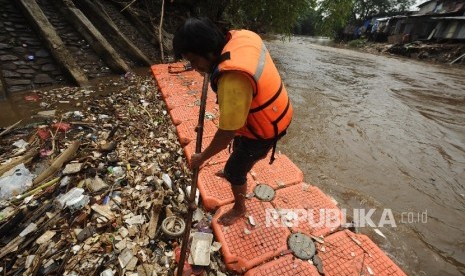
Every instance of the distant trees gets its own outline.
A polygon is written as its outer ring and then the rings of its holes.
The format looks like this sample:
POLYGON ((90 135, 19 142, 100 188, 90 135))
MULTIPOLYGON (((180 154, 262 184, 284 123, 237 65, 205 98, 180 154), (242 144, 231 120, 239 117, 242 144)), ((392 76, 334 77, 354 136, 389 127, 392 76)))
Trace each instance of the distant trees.
POLYGON ((279 33, 290 33, 293 27, 297 24, 299 20, 302 20, 301 15, 306 14, 315 6, 315 0, 289 0, 285 1, 275 0, 257 0, 253 1, 247 0, 231 0, 225 12, 224 18, 235 27, 251 27, 258 30, 265 31, 271 31, 279 33))
POLYGON ((415 0, 354 0, 353 17, 356 18, 365 18, 372 15, 390 13, 388 12, 404 11, 408 10, 410 6, 412 6, 415 2, 415 0))
POLYGON ((313 12, 308 12, 298 23, 298 27, 294 29, 297 33, 312 35, 321 35, 334 36, 349 23, 359 24, 364 19, 371 16, 379 14, 385 14, 395 12, 407 11, 415 2, 415 0, 320 0, 313 12), (308 30, 311 32, 306 32, 308 30))
MULTIPOLYGON (((179 7, 181 6, 188 7, 191 15, 203 16, 207 16, 218 22, 223 22, 235 28, 243 28, 252 29, 257 31, 283 33, 290 33, 293 27, 297 24, 299 20, 303 20, 302 15, 308 14, 308 11, 315 7, 316 0, 288 0, 286 1, 276 0, 186 0, 173 0, 172 5, 179 7)), ((155 2, 161 0, 151 0, 155 2)))
MULTIPOLYGON (((170 0, 171 8, 187 10, 189 15, 207 16, 216 21, 224 23, 227 27, 250 29, 261 32, 272 32, 289 34, 292 32, 301 34, 334 36, 349 23, 355 23, 369 16, 397 11, 406 11, 416 0, 289 0, 285 1, 275 0, 170 0)), ((161 0, 143 0, 150 1, 156 7, 161 0)))

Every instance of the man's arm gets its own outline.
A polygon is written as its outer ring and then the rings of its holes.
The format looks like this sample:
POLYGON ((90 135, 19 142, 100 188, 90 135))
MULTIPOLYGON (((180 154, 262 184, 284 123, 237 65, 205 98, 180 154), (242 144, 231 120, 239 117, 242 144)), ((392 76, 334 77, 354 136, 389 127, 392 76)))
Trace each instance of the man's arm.
POLYGON ((210 144, 202 153, 198 154, 194 154, 191 158, 191 164, 192 168, 197 168, 201 166, 207 160, 221 151, 227 147, 235 135, 235 131, 226 130, 218 129, 215 135, 210 144))
POLYGON ((194 154, 191 158, 191 168, 199 168, 204 162, 227 147, 235 135, 236 131, 245 125, 252 99, 253 89, 248 77, 241 73, 233 72, 227 72, 220 78, 218 88, 218 99, 220 114, 219 123, 219 127, 210 145, 200 154, 194 154))

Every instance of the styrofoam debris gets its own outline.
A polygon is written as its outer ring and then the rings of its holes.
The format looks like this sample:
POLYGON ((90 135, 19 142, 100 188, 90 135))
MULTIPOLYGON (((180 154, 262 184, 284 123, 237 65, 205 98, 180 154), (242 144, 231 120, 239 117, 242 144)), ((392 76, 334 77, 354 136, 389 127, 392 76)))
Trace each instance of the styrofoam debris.
POLYGON ((19 235, 20 237, 24 237, 30 233, 36 230, 37 229, 37 225, 34 223, 30 223, 19 235))

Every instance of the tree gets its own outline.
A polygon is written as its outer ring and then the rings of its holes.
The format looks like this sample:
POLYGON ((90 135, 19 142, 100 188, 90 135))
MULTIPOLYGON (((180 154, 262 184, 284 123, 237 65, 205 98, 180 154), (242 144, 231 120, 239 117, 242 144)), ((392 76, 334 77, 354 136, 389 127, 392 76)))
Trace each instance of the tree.
POLYGON ((321 28, 322 16, 318 12, 316 9, 310 9, 307 13, 300 16, 296 25, 293 29, 293 33, 295 34, 308 35, 312 36, 322 34, 319 30, 320 26, 321 28))
POLYGON ((416 0, 354 0, 354 10, 353 14, 355 18, 361 19, 378 14, 386 14, 392 12, 400 12, 408 10, 410 6, 414 4, 416 0))
POLYGON ((306 14, 308 10, 315 6, 315 0, 289 0, 284 2, 279 0, 266 1, 264 0, 253 1, 247 0, 231 0, 225 11, 225 16, 223 17, 236 28, 247 27, 260 31, 273 31, 273 32, 290 34, 291 31, 298 22, 302 14, 306 14))
MULTIPOLYGON (((216 21, 223 21, 235 28, 244 28, 266 32, 270 31, 278 33, 285 33, 290 34, 291 30, 297 23, 301 15, 306 13, 310 9, 315 6, 315 0, 290 0, 286 1, 274 0, 259 0, 255 1, 245 0, 202 0, 200 1, 195 1, 195 15, 202 16, 207 16, 216 21)), ((183 0, 178 2, 186 3, 193 2, 192 0, 183 0)))
POLYGON ((399 12, 406 11, 413 4, 415 0, 322 0, 318 2, 316 9, 312 12, 308 12, 303 17, 301 17, 296 28, 298 33, 303 32, 303 26, 314 28, 314 34, 325 35, 333 37, 350 23, 356 25, 361 24, 361 21, 371 16, 379 14, 386 14, 394 12, 399 12))
POLYGON ((322 21, 319 27, 320 34, 327 35, 333 38, 339 30, 345 27, 348 22, 353 10, 353 0, 323 0, 319 3, 317 11, 322 15, 322 21))

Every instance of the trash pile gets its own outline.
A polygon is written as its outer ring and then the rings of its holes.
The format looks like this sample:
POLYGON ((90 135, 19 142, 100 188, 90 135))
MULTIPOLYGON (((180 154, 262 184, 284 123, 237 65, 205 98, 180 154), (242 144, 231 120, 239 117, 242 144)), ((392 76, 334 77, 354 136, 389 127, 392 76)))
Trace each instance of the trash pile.
MULTIPOLYGON (((187 213, 187 200, 191 177, 173 126, 151 76, 140 76, 128 73, 116 80, 110 80, 87 89, 66 87, 43 91, 36 91, 23 99, 36 101, 43 110, 34 115, 33 122, 26 124, 19 122, 0 132, 0 274, 12 275, 172 275, 177 265, 184 226, 183 216, 187 213)), ((185 266, 185 275, 226 275, 219 251, 221 244, 214 242, 210 227, 211 215, 197 209, 194 214, 191 253, 185 266)))

